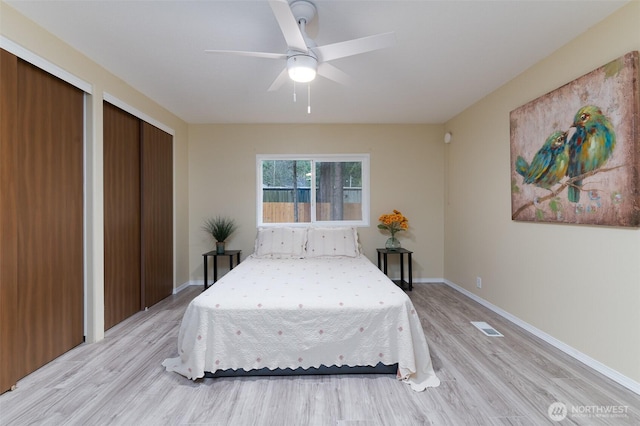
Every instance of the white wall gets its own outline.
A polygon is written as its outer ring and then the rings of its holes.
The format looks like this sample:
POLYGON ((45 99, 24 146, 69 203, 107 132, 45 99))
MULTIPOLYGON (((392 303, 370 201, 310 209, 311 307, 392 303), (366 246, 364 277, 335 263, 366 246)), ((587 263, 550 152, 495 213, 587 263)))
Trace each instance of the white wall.
POLYGON ((444 128, 453 132, 454 140, 446 149, 445 277, 449 280, 636 382, 640 382, 640 229, 621 228, 513 222, 511 218, 510 191, 510 139, 509 116, 510 111, 573 80, 631 51, 640 49, 640 2, 632 2, 559 50, 448 122, 444 128), (482 290, 475 287, 476 275, 483 278, 482 290))
POLYGON ((200 229, 204 219, 211 216, 228 215, 236 219, 240 227, 227 244, 229 248, 243 250, 243 257, 252 253, 256 229, 256 154, 276 154, 359 153, 370 154, 371 182, 371 226, 358 230, 366 256, 376 261, 376 247, 383 247, 388 235, 377 229, 377 217, 398 208, 409 218, 410 231, 397 234, 404 248, 414 251, 414 279, 442 278, 443 274, 443 158, 442 125, 280 125, 189 125, 189 170, 190 270, 193 279, 203 280, 202 253, 212 249, 211 239, 200 229))

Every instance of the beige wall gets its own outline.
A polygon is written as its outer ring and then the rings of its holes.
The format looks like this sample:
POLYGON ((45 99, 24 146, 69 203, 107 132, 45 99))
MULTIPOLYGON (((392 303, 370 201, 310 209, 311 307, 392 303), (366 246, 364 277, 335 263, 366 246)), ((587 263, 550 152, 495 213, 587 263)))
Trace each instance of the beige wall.
MULTIPOLYGON (((244 257, 252 253, 256 229, 256 154, 304 154, 347 153, 370 154, 371 182, 371 225, 358 231, 366 255, 376 262, 376 247, 382 247, 388 236, 377 229, 378 215, 398 209, 409 218, 410 231, 398 234, 404 247, 414 251, 414 279, 443 278, 443 166, 444 144, 442 140, 443 129, 440 125, 341 125, 189 125, 189 166, 190 272, 194 279, 202 280, 202 253, 212 248, 212 241, 201 229, 203 220, 209 216, 228 215, 236 219, 240 227, 227 244, 231 248, 242 249, 244 257)), ((399 273, 394 269, 391 274, 399 273)))
POLYGON ((640 2, 632 2, 498 90, 446 123, 445 129, 453 132, 453 142, 446 147, 445 278, 629 378, 640 383, 640 230, 617 228, 511 222, 510 187, 509 111, 631 51, 640 49, 640 2), (476 275, 483 278, 482 290, 475 287, 476 275))
POLYGON ((102 148, 102 106, 103 94, 107 93, 144 115, 146 119, 154 120, 158 124, 174 132, 174 237, 174 283, 180 284, 189 280, 187 214, 188 203, 187 164, 188 131, 186 123, 134 89, 118 78, 22 16, 4 2, 0 2, 0 34, 6 39, 91 85, 92 94, 87 99, 86 183, 86 228, 87 324, 87 341, 100 340, 104 335, 104 300, 103 296, 104 280, 103 249, 102 148))

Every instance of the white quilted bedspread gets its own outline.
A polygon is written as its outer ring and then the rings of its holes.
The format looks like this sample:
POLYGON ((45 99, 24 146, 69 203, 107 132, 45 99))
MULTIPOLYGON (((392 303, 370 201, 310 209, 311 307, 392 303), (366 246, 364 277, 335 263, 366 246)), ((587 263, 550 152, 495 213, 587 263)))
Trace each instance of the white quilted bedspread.
POLYGON ((164 360, 163 366, 190 379, 202 378, 205 372, 232 369, 290 369, 326 366, 374 366, 381 362, 388 365, 398 363, 398 378, 408 383, 417 392, 440 384, 434 372, 428 347, 419 318, 410 299, 365 257, 347 257, 292 259, 262 259, 251 256, 190 303, 183 317, 178 340, 179 357, 164 360))

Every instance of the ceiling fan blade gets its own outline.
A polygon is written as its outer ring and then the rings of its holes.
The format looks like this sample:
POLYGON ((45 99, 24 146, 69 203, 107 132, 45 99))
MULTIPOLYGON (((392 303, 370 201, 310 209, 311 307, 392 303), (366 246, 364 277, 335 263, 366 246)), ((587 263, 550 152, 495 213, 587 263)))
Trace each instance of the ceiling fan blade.
POLYGON ((268 91, 275 91, 279 89, 288 79, 288 71, 286 67, 285 67, 282 72, 278 75, 269 88, 268 91))
POLYGON ((276 19, 284 36, 286 43, 290 49, 306 53, 308 50, 306 43, 291 9, 288 2, 285 0, 270 0, 269 3, 276 19))
POLYGON ((344 85, 350 85, 353 80, 350 76, 341 70, 334 66, 328 63, 324 62, 318 65, 317 73, 321 76, 344 85))
POLYGON ((389 47, 395 45, 395 32, 389 32, 380 34, 351 40, 322 46, 314 47, 310 49, 317 55, 319 60, 323 62, 368 52, 389 47))
POLYGON ((287 59, 287 55, 283 54, 263 52, 240 51, 226 50, 205 50, 206 53, 223 54, 229 54, 239 56, 257 57, 261 58, 274 59, 287 59))

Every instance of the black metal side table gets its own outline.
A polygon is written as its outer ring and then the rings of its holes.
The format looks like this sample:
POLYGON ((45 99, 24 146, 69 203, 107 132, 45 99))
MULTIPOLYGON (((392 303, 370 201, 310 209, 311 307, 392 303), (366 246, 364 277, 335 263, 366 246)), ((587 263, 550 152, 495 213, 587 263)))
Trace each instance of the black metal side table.
POLYGON ((400 280, 391 280, 397 285, 404 289, 405 285, 409 291, 412 291, 412 251, 402 248, 391 250, 384 248, 377 248, 378 258, 377 257, 378 264, 378 268, 382 269, 381 259, 384 262, 383 271, 386 276, 387 272, 387 260, 388 255, 400 255, 400 280), (408 273, 408 281, 405 281, 404 268, 404 261, 405 255, 407 255, 408 273))
POLYGON ((223 253, 219 253, 218 254, 216 250, 212 250, 203 254, 204 274, 204 290, 208 289, 208 264, 207 260, 209 256, 213 257, 213 283, 217 282, 217 263, 218 257, 229 256, 229 270, 233 269, 233 262, 234 256, 236 259, 236 267, 240 262, 241 250, 227 250, 223 253))

